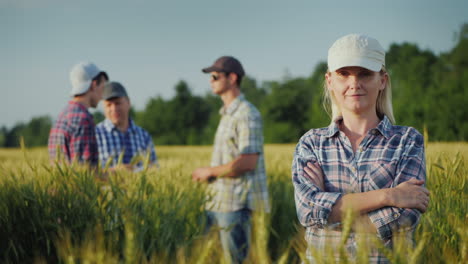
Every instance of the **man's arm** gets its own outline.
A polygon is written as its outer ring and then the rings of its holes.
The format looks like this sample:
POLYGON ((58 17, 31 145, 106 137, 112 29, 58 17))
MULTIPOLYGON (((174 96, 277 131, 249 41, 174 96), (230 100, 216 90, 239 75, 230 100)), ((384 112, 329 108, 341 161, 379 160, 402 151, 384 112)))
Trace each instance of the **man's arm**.
POLYGON ((148 152, 149 150, 149 165, 155 165, 158 169, 159 167, 159 165, 157 156, 154 144, 150 134, 145 130, 143 130, 146 138, 146 148, 148 152))
POLYGON ((229 163, 218 166, 212 167, 205 167, 196 169, 192 174, 192 179, 198 181, 205 181, 216 178, 221 177, 238 177, 246 172, 250 171, 255 170, 259 154, 255 153, 256 154, 242 154, 238 157, 229 163))
POLYGON ((258 111, 252 111, 237 120, 235 129, 238 134, 238 139, 237 143, 239 154, 233 161, 219 166, 199 168, 192 173, 192 180, 205 181, 213 178, 224 177, 238 177, 249 171, 255 170, 259 156, 259 154, 263 152, 263 135, 262 122, 260 114, 258 111))
POLYGON ((79 124, 74 124, 75 128, 73 133, 71 136, 69 144, 70 158, 72 161, 76 161, 87 164, 91 167, 97 167, 99 159, 98 149, 96 137, 95 132, 95 128, 92 116, 88 116, 84 114, 79 124))

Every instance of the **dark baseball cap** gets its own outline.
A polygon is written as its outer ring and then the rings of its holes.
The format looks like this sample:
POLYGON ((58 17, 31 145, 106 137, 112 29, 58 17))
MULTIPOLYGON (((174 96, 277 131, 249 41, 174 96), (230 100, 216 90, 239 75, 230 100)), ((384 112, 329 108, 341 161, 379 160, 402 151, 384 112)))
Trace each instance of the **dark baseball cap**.
POLYGON ((103 95, 103 100, 108 100, 112 98, 121 97, 128 97, 127 93, 123 85, 118 82, 109 82, 105 85, 103 95))
POLYGON ((212 66, 202 69, 202 72, 206 73, 215 72, 213 71, 220 72, 235 73, 240 77, 244 76, 245 73, 243 68, 240 62, 235 58, 231 56, 222 56, 216 60, 212 66))

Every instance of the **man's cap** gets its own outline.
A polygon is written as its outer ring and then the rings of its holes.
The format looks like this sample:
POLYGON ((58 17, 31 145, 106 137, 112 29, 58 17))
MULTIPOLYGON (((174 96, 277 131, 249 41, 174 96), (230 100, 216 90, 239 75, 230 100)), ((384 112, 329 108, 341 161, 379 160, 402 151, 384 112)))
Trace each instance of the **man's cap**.
POLYGON ((231 56, 222 56, 216 60, 212 66, 203 69, 201 70, 205 73, 216 72, 235 73, 240 77, 244 76, 245 74, 244 70, 240 62, 235 58, 231 56))
POLYGON ((128 97, 126 90, 123 85, 118 82, 107 82, 104 88, 103 96, 103 100, 108 100, 113 98, 122 97, 128 97))
POLYGON ((376 72, 380 71, 385 64, 385 51, 378 41, 376 39, 360 34, 350 34, 336 40, 332 46, 328 49, 328 69, 332 72, 343 67, 357 66, 365 68, 376 72))
POLYGON ((82 94, 87 92, 90 87, 92 80, 96 77, 101 73, 103 73, 107 76, 105 72, 100 70, 94 63, 88 62, 80 62, 73 67, 70 73, 70 79, 72 86, 71 96, 78 95, 82 94))

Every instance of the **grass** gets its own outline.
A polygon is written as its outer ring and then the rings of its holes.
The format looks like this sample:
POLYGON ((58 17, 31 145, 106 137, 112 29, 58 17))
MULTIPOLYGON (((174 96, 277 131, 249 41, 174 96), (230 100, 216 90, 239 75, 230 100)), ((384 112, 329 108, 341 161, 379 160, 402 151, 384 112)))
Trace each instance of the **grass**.
MULTIPOLYGON (((0 149, 0 243, 0 262, 13 263, 223 263, 222 251, 215 234, 204 234, 203 202, 205 185, 191 182, 192 169, 210 164, 211 147, 174 147, 158 146, 157 150, 160 164, 159 170, 151 168, 135 174, 123 171, 112 175, 108 183, 95 180, 93 175, 78 167, 50 166, 45 148, 29 149, 0 149)), ((468 263, 468 172, 468 143, 429 143, 427 147, 428 187, 431 192, 431 203, 416 232, 417 243, 415 249, 397 243, 393 250, 385 251, 394 263, 468 263)), ((306 246, 302 237, 304 230, 298 223, 295 210, 290 168, 295 145, 266 145, 265 150, 268 184, 272 206, 271 214, 254 214, 252 246, 248 263, 299 263, 303 261, 306 246)), ((366 246, 364 245, 357 260, 348 259, 343 255, 342 262, 352 263, 365 261, 366 246)), ((334 262, 323 255, 322 262, 334 262)))

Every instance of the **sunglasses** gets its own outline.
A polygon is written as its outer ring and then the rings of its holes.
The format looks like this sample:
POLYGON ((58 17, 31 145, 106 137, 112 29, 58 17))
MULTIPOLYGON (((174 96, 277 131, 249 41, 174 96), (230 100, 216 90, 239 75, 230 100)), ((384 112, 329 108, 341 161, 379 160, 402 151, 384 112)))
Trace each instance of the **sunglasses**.
MULTIPOLYGON (((221 75, 210 74, 212 75, 210 76, 213 81, 217 81, 218 80, 221 78, 221 75)), ((228 73, 222 73, 227 76, 228 75, 230 74, 228 73)))

